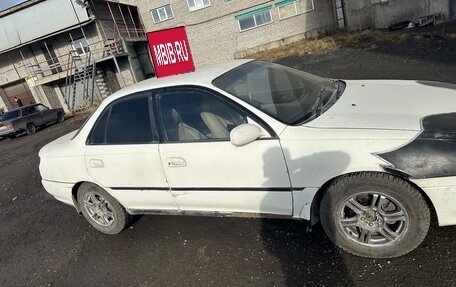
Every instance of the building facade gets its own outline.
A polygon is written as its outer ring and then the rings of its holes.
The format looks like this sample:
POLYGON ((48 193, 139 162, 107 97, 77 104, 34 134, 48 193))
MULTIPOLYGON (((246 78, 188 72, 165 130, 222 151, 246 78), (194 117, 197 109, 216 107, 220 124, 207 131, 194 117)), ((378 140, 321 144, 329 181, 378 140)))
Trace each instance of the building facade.
POLYGON ((117 90, 154 74, 150 63, 144 29, 136 7, 129 5, 105 1, 30 0, 0 13, 0 38, 5 39, 0 42, 0 108, 7 110, 15 107, 14 97, 20 98, 23 104, 39 102, 51 107, 62 107, 69 112, 92 105, 117 90))
POLYGON ((138 6, 146 31, 155 31, 185 25, 195 64, 199 65, 241 57, 253 52, 266 49, 308 37, 316 36, 321 32, 335 29, 334 11, 331 0, 286 0, 278 1, 256 0, 118 0, 120 2, 138 6))
POLYGON ((185 26, 196 65, 229 59, 243 57, 254 52, 275 47, 304 38, 313 37, 323 32, 341 28, 345 29, 384 28, 401 21, 417 21, 419 17, 442 12, 446 19, 450 19, 456 16, 452 11, 456 8, 456 0, 153 0, 118 0, 118 2, 131 4, 137 6, 147 32, 181 26, 185 26))
POLYGON ((185 25, 195 65, 199 65, 248 56, 252 53, 276 47, 305 38, 314 37, 324 32, 339 29, 385 28, 394 23, 407 20, 417 21, 419 17, 441 12, 447 20, 456 17, 456 0, 28 0, 22 4, 0 12, 0 73, 0 110, 14 107, 13 97, 21 98, 23 103, 41 102, 52 107, 60 107, 72 111, 93 104, 119 89, 154 75, 150 59, 145 33, 185 25))
POLYGON ((416 23, 420 17, 438 13, 442 13, 445 19, 450 20, 456 18, 456 0, 350 0, 344 2, 347 27, 352 29, 375 28, 387 28, 391 25, 403 21, 411 21, 416 23))

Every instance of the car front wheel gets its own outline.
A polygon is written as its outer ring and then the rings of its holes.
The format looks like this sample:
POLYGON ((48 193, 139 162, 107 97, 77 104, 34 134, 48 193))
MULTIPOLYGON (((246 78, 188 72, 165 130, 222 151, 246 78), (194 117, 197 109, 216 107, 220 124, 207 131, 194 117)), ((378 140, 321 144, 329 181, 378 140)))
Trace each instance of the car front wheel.
POLYGON ((430 214, 429 209, 424 199, 417 189, 409 183, 397 177, 387 174, 371 172, 348 175, 338 178, 329 186, 323 197, 320 207, 320 217, 322 225, 328 236, 336 245, 353 254, 364 257, 387 258, 401 256, 415 249, 424 239, 428 231, 430 223, 430 214))
POLYGON ((123 206, 109 194, 101 188, 91 183, 85 183, 78 189, 77 201, 85 219, 96 229, 106 234, 115 234, 119 233, 128 225, 131 216, 128 214, 123 206))
POLYGON ((64 121, 65 119, 64 114, 60 112, 57 114, 57 122, 60 123, 64 121))

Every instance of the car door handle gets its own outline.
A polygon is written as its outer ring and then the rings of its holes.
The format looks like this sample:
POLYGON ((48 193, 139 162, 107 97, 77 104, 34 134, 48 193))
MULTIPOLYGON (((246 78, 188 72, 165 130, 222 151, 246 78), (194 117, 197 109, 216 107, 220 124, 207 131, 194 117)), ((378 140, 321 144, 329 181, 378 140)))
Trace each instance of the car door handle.
POLYGON ((176 157, 170 157, 172 158, 167 158, 167 163, 169 167, 185 167, 187 164, 184 158, 176 157))
POLYGON ((90 159, 89 161, 91 169, 92 168, 103 168, 104 166, 104 164, 102 160, 96 159, 90 159))

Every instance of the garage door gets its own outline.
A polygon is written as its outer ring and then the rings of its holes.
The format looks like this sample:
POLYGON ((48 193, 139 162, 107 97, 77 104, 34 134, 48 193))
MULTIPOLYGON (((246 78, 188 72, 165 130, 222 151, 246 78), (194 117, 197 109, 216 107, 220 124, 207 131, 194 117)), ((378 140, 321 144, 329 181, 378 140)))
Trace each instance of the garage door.
POLYGON ((35 103, 35 101, 25 81, 17 84, 6 86, 3 87, 5 93, 8 99, 8 100, 13 108, 17 107, 17 106, 14 100, 14 97, 16 97, 22 101, 23 105, 27 105, 35 103))

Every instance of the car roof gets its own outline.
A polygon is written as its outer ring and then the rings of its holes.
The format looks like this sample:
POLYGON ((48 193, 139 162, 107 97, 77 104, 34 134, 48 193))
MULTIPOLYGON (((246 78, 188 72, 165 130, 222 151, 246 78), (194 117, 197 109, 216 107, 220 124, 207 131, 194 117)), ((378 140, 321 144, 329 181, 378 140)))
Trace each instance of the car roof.
POLYGON ((211 83, 214 79, 235 68, 246 63, 253 61, 252 59, 241 59, 239 60, 234 60, 212 64, 203 65, 196 68, 194 72, 160 78, 151 78, 137 83, 122 89, 107 98, 111 101, 134 93, 157 88, 181 85, 199 85, 206 86, 211 83))
POLYGON ((19 107, 6 111, 5 114, 11 112, 23 109, 29 107, 38 105, 38 103, 34 103, 36 104, 32 104, 19 107))

